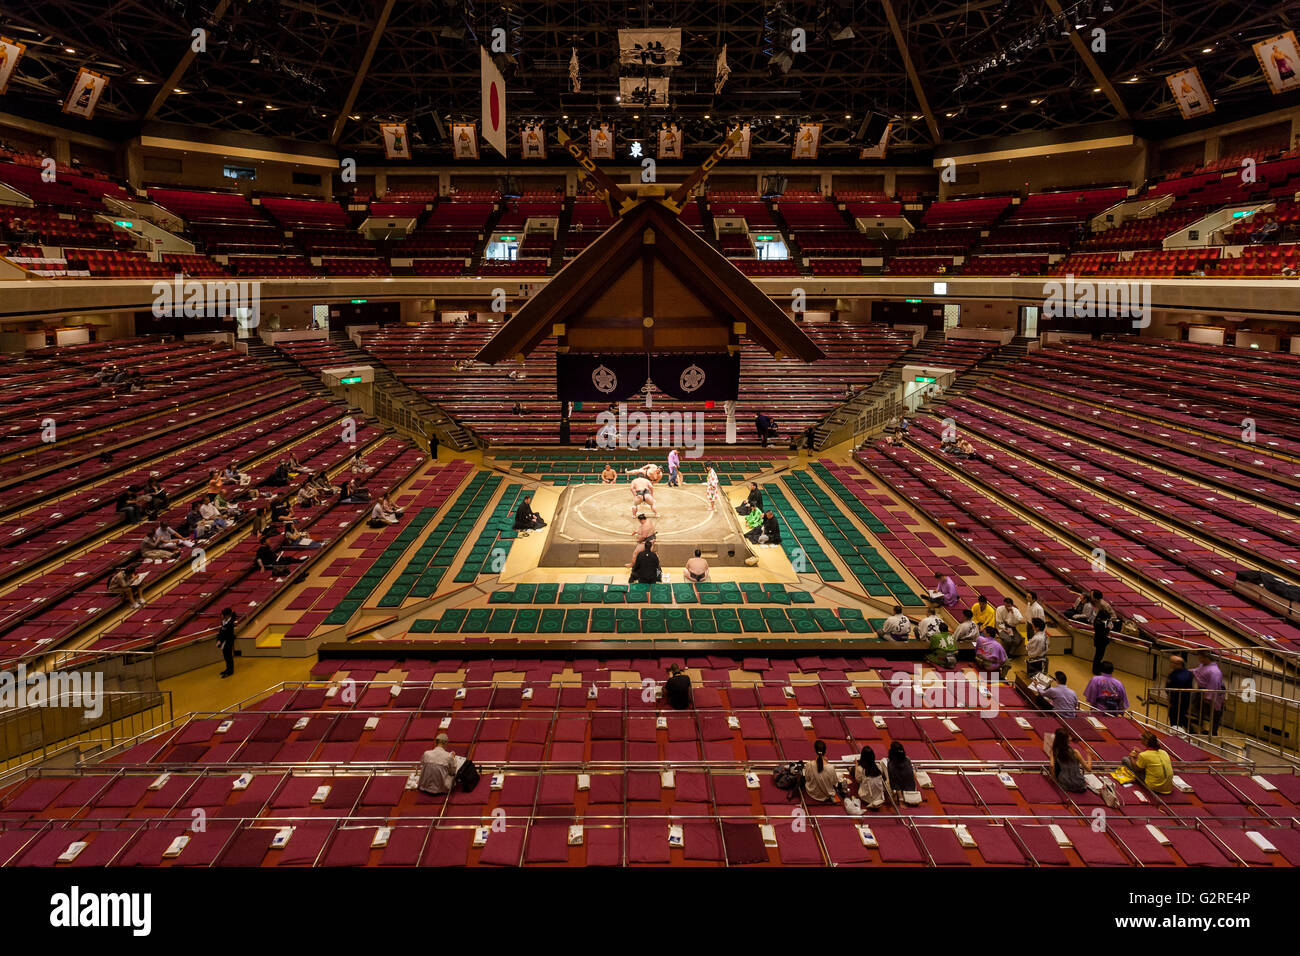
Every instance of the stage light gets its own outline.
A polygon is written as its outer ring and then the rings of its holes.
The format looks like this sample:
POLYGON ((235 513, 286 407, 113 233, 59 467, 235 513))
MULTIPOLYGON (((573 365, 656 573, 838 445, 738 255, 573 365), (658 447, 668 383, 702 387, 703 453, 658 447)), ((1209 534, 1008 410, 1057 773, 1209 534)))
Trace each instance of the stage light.
POLYGON ((76 49, 69 47, 65 47, 64 49, 66 53, 73 55, 77 53, 76 49))

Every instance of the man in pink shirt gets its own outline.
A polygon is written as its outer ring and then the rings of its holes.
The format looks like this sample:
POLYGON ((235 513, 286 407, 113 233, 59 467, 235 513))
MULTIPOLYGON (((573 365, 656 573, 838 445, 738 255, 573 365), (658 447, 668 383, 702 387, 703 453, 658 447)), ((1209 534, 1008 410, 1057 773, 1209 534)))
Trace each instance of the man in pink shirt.
POLYGON ((1198 666, 1192 670, 1198 690, 1199 704, 1197 710, 1199 717, 1200 728, 1203 732, 1207 723, 1210 727, 1209 734, 1215 737, 1221 723, 1226 696, 1226 687, 1219 665, 1206 653, 1197 654, 1198 666))

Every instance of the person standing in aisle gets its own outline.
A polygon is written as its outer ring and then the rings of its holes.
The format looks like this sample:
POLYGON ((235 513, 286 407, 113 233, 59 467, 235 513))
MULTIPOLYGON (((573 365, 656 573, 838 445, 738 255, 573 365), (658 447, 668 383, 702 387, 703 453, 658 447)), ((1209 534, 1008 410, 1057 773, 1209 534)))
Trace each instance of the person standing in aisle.
POLYGON ((225 669, 218 676, 225 678, 232 676, 234 669, 234 658, 236 614, 233 608, 227 607, 222 611, 221 620, 217 635, 217 645, 223 657, 225 664, 225 669))

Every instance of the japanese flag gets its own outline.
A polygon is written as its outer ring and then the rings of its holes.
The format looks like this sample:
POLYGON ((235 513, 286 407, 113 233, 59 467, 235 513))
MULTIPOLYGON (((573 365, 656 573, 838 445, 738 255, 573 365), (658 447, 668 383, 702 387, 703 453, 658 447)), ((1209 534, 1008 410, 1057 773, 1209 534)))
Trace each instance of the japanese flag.
POLYGON ((503 157, 507 156, 505 84, 501 73, 494 63, 486 49, 480 47, 481 61, 482 135, 503 157))

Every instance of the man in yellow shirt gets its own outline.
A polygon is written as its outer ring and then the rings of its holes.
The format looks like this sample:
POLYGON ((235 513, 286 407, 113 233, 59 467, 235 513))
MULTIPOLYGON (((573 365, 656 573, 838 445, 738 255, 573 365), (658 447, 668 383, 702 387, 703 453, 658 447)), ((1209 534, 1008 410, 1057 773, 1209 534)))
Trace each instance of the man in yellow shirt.
POLYGON ((974 621, 979 625, 981 633, 987 628, 996 628, 996 611, 983 595, 979 595, 977 600, 971 609, 974 621))
POLYGON ((1154 734, 1149 731, 1142 734, 1143 750, 1135 748, 1123 762, 1146 788, 1157 794, 1170 794, 1173 789, 1173 773, 1171 760, 1168 753, 1162 749, 1158 740, 1154 734))

